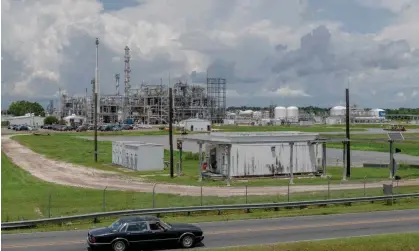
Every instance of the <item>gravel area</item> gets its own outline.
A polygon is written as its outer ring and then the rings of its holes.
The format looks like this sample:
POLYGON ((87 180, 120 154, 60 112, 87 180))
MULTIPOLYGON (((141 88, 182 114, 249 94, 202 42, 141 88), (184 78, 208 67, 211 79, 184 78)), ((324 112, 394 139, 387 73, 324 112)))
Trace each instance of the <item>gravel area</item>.
MULTIPOLYGON (((34 176, 38 178, 46 181, 64 185, 98 189, 103 189, 106 187, 110 190, 126 190, 142 192, 152 192, 154 184, 145 181, 138 178, 134 178, 114 172, 104 171, 54 160, 46 158, 11 139, 8 134, 2 137, 2 151, 10 158, 13 163, 29 172, 34 176)), ((155 193, 161 193, 182 195, 201 196, 201 187, 197 186, 176 185, 168 184, 159 184, 155 186, 155 193)), ((225 197, 234 195, 241 196, 245 193, 243 187, 203 187, 203 196, 212 196, 225 197)), ((287 186, 279 186, 275 187, 248 187, 248 195, 283 195, 287 194, 287 186)), ((297 185, 291 187, 291 192, 306 192, 323 191, 328 189, 327 185, 307 185, 303 186, 297 185)), ((340 185, 330 185, 330 190, 355 189, 363 188, 363 184, 340 184, 340 185)), ((412 180, 404 180, 399 182, 399 186, 415 185, 419 185, 419 178, 412 180)), ((365 184, 367 188, 378 188, 390 181, 365 184)))

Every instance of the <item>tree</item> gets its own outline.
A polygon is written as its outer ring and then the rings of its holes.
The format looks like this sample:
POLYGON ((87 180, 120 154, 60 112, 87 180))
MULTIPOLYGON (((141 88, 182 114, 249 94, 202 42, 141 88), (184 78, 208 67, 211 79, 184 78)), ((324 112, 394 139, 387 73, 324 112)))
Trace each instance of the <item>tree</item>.
POLYGON ((57 117, 53 116, 49 116, 44 119, 44 124, 50 125, 54 124, 58 124, 59 121, 57 117))
POLYGON ((13 115, 16 116, 22 116, 28 113, 34 113, 36 117, 37 116, 45 116, 45 112, 43 107, 37 102, 31 102, 22 100, 20 101, 14 101, 9 107, 8 112, 13 115))

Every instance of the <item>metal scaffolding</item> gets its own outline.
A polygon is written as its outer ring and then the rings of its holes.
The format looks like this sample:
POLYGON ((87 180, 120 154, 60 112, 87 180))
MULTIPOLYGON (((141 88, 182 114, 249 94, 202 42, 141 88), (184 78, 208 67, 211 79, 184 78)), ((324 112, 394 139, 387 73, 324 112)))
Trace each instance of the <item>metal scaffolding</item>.
MULTIPOLYGON (((164 84, 161 79, 159 84, 142 83, 138 89, 131 88, 130 48, 127 45, 124 50, 124 90, 120 92, 119 86, 120 75, 115 73, 115 94, 107 95, 101 94, 98 100, 98 104, 100 108, 98 112, 98 124, 115 123, 128 123, 126 122, 149 124, 167 124, 169 120, 169 86, 164 84)), ((191 85, 186 82, 178 81, 173 87, 173 94, 174 122, 179 122, 184 119, 195 118, 211 119, 214 123, 220 123, 225 118, 226 106, 226 79, 220 78, 208 78, 206 84, 198 85, 191 85)), ((74 114, 80 116, 84 116, 86 123, 92 124, 94 115, 94 101, 93 97, 95 80, 91 80, 92 90, 92 95, 88 95, 86 87, 86 97, 73 97, 60 93, 59 114, 62 117, 74 114)))
POLYGON ((208 103, 209 118, 212 123, 221 123, 225 117, 226 111, 226 79, 222 78, 207 78, 207 96, 209 104, 208 103))

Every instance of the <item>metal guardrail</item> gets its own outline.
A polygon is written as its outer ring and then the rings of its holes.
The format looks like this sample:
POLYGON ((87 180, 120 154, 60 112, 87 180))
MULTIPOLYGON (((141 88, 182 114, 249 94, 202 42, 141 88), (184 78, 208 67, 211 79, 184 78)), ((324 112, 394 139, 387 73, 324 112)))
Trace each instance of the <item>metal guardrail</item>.
POLYGON ((168 213, 197 212, 232 210, 238 210, 242 209, 246 210, 255 209, 290 208, 294 207, 315 206, 331 204, 339 204, 361 202, 367 202, 385 200, 407 198, 419 198, 419 193, 412 193, 408 194, 400 194, 380 196, 349 198, 323 200, 303 201, 294 202, 274 203, 237 204, 225 205, 198 206, 165 208, 138 209, 134 210, 127 210, 104 212, 70 216, 49 218, 34 220, 7 222, 1 222, 1 230, 7 230, 28 227, 34 227, 40 224, 59 223, 68 222, 74 220, 82 220, 103 217, 107 217, 127 215, 162 214, 168 213))

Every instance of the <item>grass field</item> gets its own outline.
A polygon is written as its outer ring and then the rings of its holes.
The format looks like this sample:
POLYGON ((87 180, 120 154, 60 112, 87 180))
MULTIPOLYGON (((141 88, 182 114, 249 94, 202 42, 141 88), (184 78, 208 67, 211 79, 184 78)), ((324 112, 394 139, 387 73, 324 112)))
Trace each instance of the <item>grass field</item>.
MULTIPOLYGON (((54 134, 50 136, 45 136, 40 140, 41 136, 25 135, 13 136, 16 140, 34 151, 44 155, 49 158, 96 168, 103 170, 107 170, 116 171, 128 175, 144 177, 144 175, 155 175, 145 177, 152 182, 197 185, 214 186, 225 185, 225 181, 218 181, 206 180, 202 183, 197 181, 198 154, 186 153, 183 154, 183 176, 177 177, 173 179, 168 176, 169 170, 157 172, 126 172, 122 169, 111 165, 112 155, 111 149, 113 144, 109 141, 98 141, 99 159, 95 164, 93 157, 93 142, 90 140, 73 137, 61 134, 54 134)), ((382 169, 372 168, 354 168, 350 182, 365 182, 370 182, 388 179, 388 170, 383 168, 382 169)), ((232 186, 265 186, 288 185, 288 179, 257 178, 246 180, 233 180, 232 186)), ((331 176, 331 183, 339 183, 342 178, 343 171, 341 167, 328 167, 327 174, 331 176)), ((398 174, 404 179, 419 177, 419 169, 403 167, 398 170, 398 174)), ((312 177, 308 178, 295 179, 295 184, 326 184, 329 182, 325 179, 312 177)), ((168 151, 164 151, 166 160, 169 158, 168 151)), ((179 160, 178 152, 176 152, 175 161, 179 160)))
MULTIPOLYGON (((356 134, 352 134, 351 137, 351 149, 356 150, 364 151, 368 151, 389 152, 389 143, 385 141, 388 140, 388 136, 385 134, 362 134, 364 135, 356 134), (381 140, 378 143, 377 140, 381 140)), ((413 133, 411 134, 404 134, 406 141, 397 142, 393 143, 395 148, 399 148, 403 151, 401 153, 410 155, 415 156, 419 156, 419 133, 413 133)), ((340 143, 328 143, 326 147, 333 148, 337 148, 342 149, 343 145, 340 143)), ((343 138, 346 136, 342 135, 328 135, 325 137, 332 138, 343 138)))
POLYGON ((287 243, 253 246, 246 246, 212 249, 204 249, 210 251, 361 251, 419 251, 419 232, 414 232, 411 233, 383 235, 359 237, 345 238, 328 240, 303 242, 287 243))
MULTIPOLYGON (((2 182, 2 195, 1 199, 2 207, 2 221, 12 221, 20 219, 30 219, 71 215, 94 212, 140 208, 151 208, 153 205, 153 195, 149 193, 128 192, 118 191, 104 191, 63 186, 42 181, 34 177, 27 172, 12 164, 6 156, 2 154, 1 166, 2 182)), ((156 194, 154 198, 154 207, 161 207, 187 206, 200 205, 212 205, 225 204, 246 203, 246 198, 244 195, 225 198, 215 197, 199 197, 179 196, 163 194, 156 194)), ((297 193, 290 194, 290 201, 295 201, 319 199, 349 197, 357 197, 365 195, 369 196, 378 195, 382 195, 382 188, 367 189, 331 191, 329 195, 325 192, 297 193)), ((247 203, 270 202, 280 202, 288 201, 288 196, 247 196, 247 203)), ((405 193, 418 192, 419 186, 413 186, 411 187, 400 187, 395 189, 395 193, 405 193)), ((411 208, 413 202, 414 207, 419 207, 418 200, 405 200, 407 201, 392 207, 411 208)), ((372 210, 376 207, 381 208, 390 206, 384 206, 380 203, 366 204, 364 210, 372 210)))

